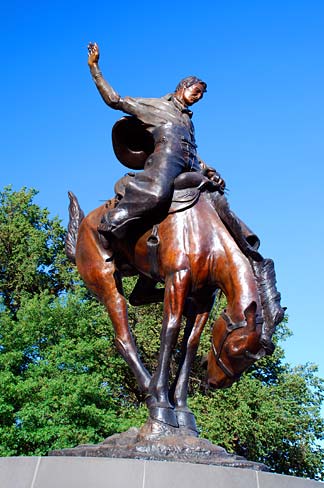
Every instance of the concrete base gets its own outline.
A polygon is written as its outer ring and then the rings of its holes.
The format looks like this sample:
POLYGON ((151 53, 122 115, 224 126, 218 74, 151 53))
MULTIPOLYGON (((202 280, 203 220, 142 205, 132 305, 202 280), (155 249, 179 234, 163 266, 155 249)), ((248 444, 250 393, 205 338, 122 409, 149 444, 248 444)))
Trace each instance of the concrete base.
POLYGON ((184 463, 122 459, 102 458, 54 457, 13 457, 9 458, 0 458, 0 488, 184 488, 217 488, 302 488, 323 487, 322 483, 300 478, 279 475, 237 468, 210 466, 184 463))

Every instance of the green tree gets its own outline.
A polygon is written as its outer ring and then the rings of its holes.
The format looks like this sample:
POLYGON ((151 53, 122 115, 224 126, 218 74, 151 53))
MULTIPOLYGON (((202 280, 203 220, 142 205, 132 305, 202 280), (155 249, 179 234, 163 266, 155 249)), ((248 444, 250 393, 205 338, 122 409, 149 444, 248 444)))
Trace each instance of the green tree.
POLYGON ((44 290, 56 295, 67 288, 71 282, 71 269, 64 254, 64 238, 65 232, 57 217, 50 219, 48 209, 42 209, 32 201, 38 192, 34 189, 13 191, 9 185, 0 194, 0 297, 2 297, 3 303, 11 313, 15 314, 19 307, 23 295, 31 296, 44 290))
POLYGON ((24 189, 15 192, 8 186, 0 195, 0 243, 1 247, 0 308, 0 455, 44 454, 52 448, 81 443, 88 441, 96 442, 104 437, 129 426, 134 408, 130 403, 127 382, 134 383, 124 363, 116 353, 113 341, 113 330, 107 315, 102 306, 94 300, 90 299, 87 292, 78 282, 79 278, 74 268, 70 267, 64 253, 64 239, 65 231, 57 218, 50 219, 48 211, 42 209, 33 202, 37 191, 24 189))
MULTIPOLYGON (((17 193, 6 187, 0 195, 0 298, 0 455, 23 455, 44 454, 52 449, 99 441, 109 435, 143 423, 146 417, 146 410, 134 379, 127 366, 117 353, 113 342, 114 334, 111 323, 104 309, 83 287, 76 272, 70 267, 64 255, 64 230, 57 218, 49 219, 49 211, 40 209, 33 201, 36 191, 23 189, 17 193)), ((200 361, 210 347, 209 326, 206 327, 197 358, 191 374, 190 403, 197 417, 201 435, 231 451, 265 463, 277 472, 321 479, 323 468, 323 450, 318 443, 323 437, 323 420, 319 414, 324 391, 323 382, 316 376, 316 367, 309 365, 293 368, 285 362, 284 352, 280 345, 289 332, 284 323, 276 336, 278 345, 273 356, 265 358, 246 373, 241 380, 228 390, 212 392, 207 390, 200 361)), ((151 305, 147 307, 130 307, 129 318, 143 360, 151 371, 157 366, 161 317, 161 305, 151 305)), ((126 279, 124 284, 127 295, 134 285, 134 279, 126 279)), ((178 359, 178 349, 173 358, 178 359)))
POLYGON ((61 297, 54 297, 45 291, 30 298, 24 298, 15 318, 5 311, 1 313, 0 396, 0 455, 19 455, 46 454, 50 449, 65 446, 72 446, 87 442, 98 442, 105 437, 130 426, 134 408, 129 400, 129 394, 123 382, 128 373, 123 361, 117 356, 114 345, 112 328, 103 309, 96 301, 87 299, 84 290, 76 288, 74 292, 61 297))
POLYGON ((317 442, 323 438, 323 421, 320 417, 320 398, 323 392, 323 385, 315 375, 316 369, 312 364, 295 368, 285 367, 278 376, 277 381, 270 384, 263 383, 250 372, 244 375, 242 379, 228 390, 205 394, 198 392, 191 397, 191 405, 199 419, 202 435, 212 441, 220 444, 230 452, 235 452, 253 460, 264 463, 278 473, 309 477, 315 479, 322 479, 323 467, 323 450, 317 442))

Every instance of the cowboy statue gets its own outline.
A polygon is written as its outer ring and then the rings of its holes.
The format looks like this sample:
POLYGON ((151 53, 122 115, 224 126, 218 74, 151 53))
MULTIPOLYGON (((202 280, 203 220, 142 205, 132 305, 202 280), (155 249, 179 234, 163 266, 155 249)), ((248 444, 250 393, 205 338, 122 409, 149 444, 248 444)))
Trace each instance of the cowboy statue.
MULTIPOLYGON (((160 98, 143 98, 121 97, 107 82, 103 77, 98 65, 99 55, 98 45, 90 43, 88 47, 89 54, 88 62, 93 79, 105 103, 112 108, 133 116, 131 120, 124 121, 128 128, 130 134, 142 129, 140 139, 144 147, 147 141, 146 161, 144 160, 144 171, 135 175, 127 184, 124 197, 115 209, 108 212, 99 229, 102 234, 110 233, 119 238, 124 236, 130 223, 136 221, 163 209, 167 209, 171 201, 174 180, 180 173, 201 171, 218 185, 220 192, 224 191, 225 183, 215 170, 205 165, 197 155, 193 123, 191 119, 192 113, 188 108, 202 99, 207 87, 205 82, 194 76, 185 77, 177 86, 175 92, 160 98), (144 135, 146 130, 146 142, 144 135)), ((124 163, 130 167, 129 160, 124 163)))
MULTIPOLYGON (((281 312, 279 301, 280 295, 275 288, 275 274, 272 260, 266 260, 257 252, 260 242, 258 238, 235 214, 229 207, 224 195, 225 183, 216 170, 206 165, 198 156, 190 107, 203 98, 207 87, 204 81, 194 76, 186 77, 178 83, 174 92, 159 98, 145 98, 121 97, 104 78, 99 68, 99 49, 97 43, 89 43, 88 48, 88 63, 92 77, 101 96, 107 105, 128 115, 116 123, 112 131, 113 146, 117 157, 127 168, 144 170, 136 173, 130 173, 115 184, 116 197, 114 206, 109 208, 102 218, 98 228, 99 233, 109 246, 111 238, 121 239, 130 236, 135 224, 147 224, 152 226, 163 219, 167 214, 171 203, 177 177, 184 174, 209 181, 216 196, 213 200, 216 211, 241 250, 250 261, 259 286, 270 287, 273 291, 275 307, 274 314, 281 312)), ((147 303, 156 299, 161 290, 155 290, 156 281, 141 276, 130 298, 136 304, 147 303)), ((264 326, 261 341, 266 350, 271 353, 274 347, 271 341, 273 329, 264 326)))

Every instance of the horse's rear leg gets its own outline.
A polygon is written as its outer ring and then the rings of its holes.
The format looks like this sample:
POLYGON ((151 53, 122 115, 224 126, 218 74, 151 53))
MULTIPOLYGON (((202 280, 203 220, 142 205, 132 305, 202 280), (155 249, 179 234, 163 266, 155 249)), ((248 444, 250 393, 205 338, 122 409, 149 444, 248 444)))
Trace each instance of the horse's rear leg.
POLYGON ((149 385, 151 380, 151 376, 140 360, 135 342, 129 326, 127 308, 127 303, 123 293, 122 282, 120 274, 115 271, 114 276, 114 283, 113 298, 112 300, 111 289, 108 295, 108 299, 104 302, 115 329, 115 343, 118 351, 123 357, 133 372, 140 388, 142 392, 147 393, 149 385))
POLYGON ((107 310, 115 330, 115 342, 117 349, 129 366, 135 376, 141 391, 147 392, 150 383, 151 377, 139 358, 135 342, 129 327, 127 309, 127 303, 123 293, 122 284, 120 275, 113 262, 111 261, 103 264, 100 268, 93 266, 87 266, 86 273, 79 269, 81 275, 88 286, 105 306, 107 310))
POLYGON ((168 385, 171 355, 176 344, 179 332, 184 305, 189 287, 189 281, 190 273, 186 269, 175 273, 166 280, 165 285, 164 312, 161 336, 159 359, 157 369, 152 378, 149 390, 150 395, 154 398, 155 402, 150 409, 150 417, 154 420, 158 420, 178 428, 178 423, 172 406, 169 400, 168 385))

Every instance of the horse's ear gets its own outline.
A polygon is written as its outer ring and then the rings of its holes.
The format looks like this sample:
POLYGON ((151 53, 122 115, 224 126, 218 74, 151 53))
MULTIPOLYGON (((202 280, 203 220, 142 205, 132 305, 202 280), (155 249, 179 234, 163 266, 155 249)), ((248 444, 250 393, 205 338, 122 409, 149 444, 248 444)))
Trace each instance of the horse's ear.
POLYGON ((244 314, 247 322, 247 326, 254 330, 256 329, 256 323, 255 319, 257 307, 257 305, 255 301, 252 301, 249 306, 245 309, 244 314))

